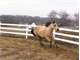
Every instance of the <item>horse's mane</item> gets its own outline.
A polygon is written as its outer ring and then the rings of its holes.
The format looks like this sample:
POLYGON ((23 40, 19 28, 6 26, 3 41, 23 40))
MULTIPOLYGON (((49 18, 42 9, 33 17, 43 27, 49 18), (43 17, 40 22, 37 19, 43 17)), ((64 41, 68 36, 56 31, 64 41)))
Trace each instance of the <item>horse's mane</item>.
POLYGON ((55 23, 55 19, 53 22, 50 21, 45 24, 46 28, 47 27, 52 23, 54 24, 55 23))
POLYGON ((47 27, 52 23, 50 22, 48 22, 44 25, 47 27))

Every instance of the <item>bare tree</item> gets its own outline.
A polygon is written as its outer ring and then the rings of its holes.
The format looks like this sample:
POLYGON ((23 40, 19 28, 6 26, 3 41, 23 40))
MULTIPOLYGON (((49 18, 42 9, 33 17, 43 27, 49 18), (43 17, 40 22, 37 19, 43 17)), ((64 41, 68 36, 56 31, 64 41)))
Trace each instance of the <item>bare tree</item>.
POLYGON ((75 22, 76 26, 79 26, 79 13, 76 13, 74 14, 75 18, 75 22))
POLYGON ((79 21, 79 13, 75 13, 74 15, 77 21, 78 19, 79 21))
POLYGON ((53 10, 49 13, 48 17, 51 19, 49 20, 52 20, 56 18, 57 12, 54 10, 53 10))
POLYGON ((61 11, 59 14, 59 15, 61 18, 65 18, 65 19, 70 15, 65 11, 61 11))

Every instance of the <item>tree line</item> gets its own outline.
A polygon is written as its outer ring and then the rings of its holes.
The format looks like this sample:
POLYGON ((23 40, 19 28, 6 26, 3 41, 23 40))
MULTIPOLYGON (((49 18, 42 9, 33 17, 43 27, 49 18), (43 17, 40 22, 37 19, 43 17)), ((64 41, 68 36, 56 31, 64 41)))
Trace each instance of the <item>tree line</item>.
POLYGON ((34 22, 34 23, 39 24, 45 24, 46 22, 50 20, 50 21, 55 20, 57 20, 55 21, 61 25, 59 26, 79 26, 79 13, 75 13, 73 18, 70 17, 68 13, 64 11, 58 12, 57 12, 53 10, 53 11, 50 12, 48 16, 49 17, 45 17, 33 16, 35 17, 31 16, 25 16, 21 15, 23 16, 19 15, 1 15, 0 17, 0 21, 3 23, 11 23, 24 24, 30 24, 34 22))

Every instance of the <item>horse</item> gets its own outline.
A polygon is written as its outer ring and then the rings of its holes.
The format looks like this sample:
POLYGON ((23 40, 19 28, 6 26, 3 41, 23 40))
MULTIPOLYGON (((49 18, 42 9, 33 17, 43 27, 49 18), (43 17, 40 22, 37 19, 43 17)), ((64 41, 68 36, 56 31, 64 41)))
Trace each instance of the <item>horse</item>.
POLYGON ((58 31, 59 31, 59 28, 56 22, 55 23, 55 19, 53 22, 49 21, 44 25, 38 25, 37 27, 33 27, 31 31, 31 32, 34 36, 39 38, 40 44, 40 45, 44 45, 42 43, 43 37, 46 41, 50 42, 50 49, 52 46, 52 40, 55 47, 56 46, 54 38, 54 36, 53 32, 58 31))

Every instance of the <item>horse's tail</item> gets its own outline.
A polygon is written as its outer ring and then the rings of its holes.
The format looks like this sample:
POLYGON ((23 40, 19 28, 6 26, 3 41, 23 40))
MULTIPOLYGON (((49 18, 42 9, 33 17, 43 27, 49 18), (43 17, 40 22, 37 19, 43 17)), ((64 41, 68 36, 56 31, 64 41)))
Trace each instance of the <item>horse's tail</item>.
POLYGON ((35 37, 36 36, 34 32, 34 28, 31 29, 31 35, 32 33, 35 37))

